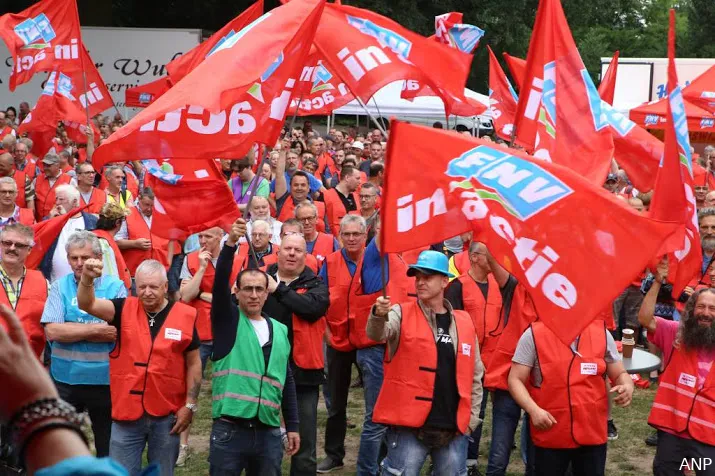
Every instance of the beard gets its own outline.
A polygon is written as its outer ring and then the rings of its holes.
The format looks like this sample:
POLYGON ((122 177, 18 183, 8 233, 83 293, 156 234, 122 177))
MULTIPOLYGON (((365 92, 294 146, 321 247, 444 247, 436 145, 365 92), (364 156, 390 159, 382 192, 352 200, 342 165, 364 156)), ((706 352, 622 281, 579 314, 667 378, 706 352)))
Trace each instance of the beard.
POLYGON ((701 245, 704 251, 708 252, 712 252, 715 251, 715 236, 708 235, 701 238, 701 245))
POLYGON ((693 314, 691 317, 683 321, 681 325, 681 342, 687 349, 702 350, 710 351, 715 350, 715 321, 713 321, 709 327, 703 327, 699 324, 697 315, 693 314))

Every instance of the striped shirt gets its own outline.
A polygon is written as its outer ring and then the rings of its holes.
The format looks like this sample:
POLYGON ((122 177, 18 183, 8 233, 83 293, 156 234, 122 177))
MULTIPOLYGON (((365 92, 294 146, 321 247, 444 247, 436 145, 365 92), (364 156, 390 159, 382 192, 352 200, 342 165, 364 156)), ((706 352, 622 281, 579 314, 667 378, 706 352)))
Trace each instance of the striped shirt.
POLYGON ((9 301, 13 309, 16 308, 18 299, 20 295, 26 272, 26 268, 23 268, 23 273, 22 277, 18 280, 17 287, 15 287, 11 279, 8 275, 0 263, 0 280, 5 291, 7 295, 9 301))
MULTIPOLYGON (((65 323, 65 311, 59 285, 59 279, 51 285, 48 297, 44 309, 41 320, 41 324, 54 323, 65 323)), ((114 298, 122 298, 127 297, 126 287, 122 286, 114 298)), ((101 280, 105 277, 100 277, 95 280, 95 285, 97 286, 101 284, 101 280)))

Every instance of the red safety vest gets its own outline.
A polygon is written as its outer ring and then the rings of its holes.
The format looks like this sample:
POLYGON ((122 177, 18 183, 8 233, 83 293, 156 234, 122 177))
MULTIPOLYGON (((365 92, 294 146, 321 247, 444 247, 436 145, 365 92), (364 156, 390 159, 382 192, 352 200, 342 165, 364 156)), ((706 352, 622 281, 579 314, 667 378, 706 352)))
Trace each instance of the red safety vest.
POLYGON ((349 292, 354 276, 360 276, 362 260, 359 260, 355 274, 351 276, 341 250, 339 250, 327 256, 324 263, 327 272, 330 301, 330 305, 326 317, 330 333, 330 346, 338 351, 347 352, 355 349, 349 338, 348 311, 349 292))
POLYGON ((159 237, 152 233, 141 215, 141 213, 137 208, 134 212, 127 216, 126 223, 128 234, 128 240, 134 240, 144 238, 151 240, 151 249, 146 251, 138 249, 127 249, 123 250, 123 255, 127 266, 132 276, 134 276, 137 268, 142 261, 149 259, 154 259, 160 261, 167 269, 169 265, 168 260, 168 248, 169 240, 159 237))
POLYGON ((697 381, 698 371, 697 351, 686 351, 676 347, 673 351, 665 371, 660 378, 660 382, 649 417, 648 423, 655 428, 681 433, 687 432, 690 437, 706 445, 715 446, 715 364, 710 370, 702 388, 698 389, 697 381))
POLYGON ((334 244, 335 238, 333 234, 323 233, 319 232, 314 245, 312 253, 311 253, 317 260, 319 267, 322 265, 326 257, 334 252, 334 244))
POLYGON ((85 212, 93 214, 99 214, 102 208, 107 202, 107 195, 106 191, 102 190, 92 187, 92 189, 89 204, 85 200, 80 192, 80 206, 89 205, 85 212))
POLYGON ((423 246, 414 249, 402 252, 401 255, 403 259, 407 265, 412 265, 416 263, 418 258, 422 251, 430 250, 430 246, 423 246))
POLYGON ((163 417, 176 412, 186 404, 186 370, 185 351, 192 341, 197 312, 194 308, 179 302, 174 304, 156 338, 152 341, 147 316, 138 299, 134 297, 127 297, 122 311, 119 338, 115 350, 110 353, 110 388, 112 404, 112 419, 119 421, 134 421, 140 418, 146 413, 155 417, 163 417))
MULTIPOLYGON (((381 424, 414 428, 422 428, 432 407, 432 400, 434 393, 434 385, 438 362, 437 349, 434 333, 417 301, 401 303, 402 315, 399 346, 390 361, 387 355, 384 364, 384 380, 373 413, 373 421, 381 424)), ((465 311, 453 311, 454 321, 457 327, 456 366, 456 376, 459 399, 456 424, 460 432, 466 435, 471 415, 471 400, 476 351, 475 345, 476 336, 470 316, 465 311)))
MULTIPOLYGON (((348 213, 336 189, 328 189, 323 195, 324 202, 330 228, 332 234, 339 235, 340 223, 343 217, 348 213)), ((352 195, 356 205, 359 206, 359 198, 357 193, 353 192, 352 195)), ((351 211, 350 214, 360 214, 359 209, 354 210, 356 211, 351 211)))
POLYGON ((605 380, 606 366, 605 358, 606 346, 606 329, 603 321, 595 320, 581 333, 577 347, 578 354, 574 353, 570 347, 561 342, 557 336, 540 321, 532 323, 531 327, 543 380, 539 389, 529 383, 527 387, 531 396, 537 405, 551 414, 557 422, 549 430, 541 431, 530 425, 530 430, 533 442, 537 447, 563 449, 591 445, 600 445, 607 442, 608 397, 605 380))
MULTIPOLYGON (((318 320, 312 323, 308 322, 293 314, 292 316, 293 340, 291 348, 293 359, 297 367, 307 370, 320 370, 324 369, 324 358, 323 345, 326 326, 326 318, 322 317, 318 320)), ((300 288, 295 291, 300 294, 307 292, 306 288, 300 288)))
MULTIPOLYGON (((294 218, 295 203, 294 202, 292 196, 289 195, 284 202, 278 214, 278 221, 284 222, 290 218, 294 218)), ((320 232, 325 232, 325 206, 324 202, 315 201, 311 202, 316 206, 318 213, 318 217, 316 223, 316 230, 320 232)))
MULTIPOLYGON (((306 253, 305 258, 305 266, 311 269, 314 273, 318 274, 319 270, 319 265, 316 257, 311 254, 306 253)), ((261 270, 265 271, 272 265, 277 263, 277 251, 275 254, 271 254, 263 258, 263 262, 264 264, 261 268, 261 270)))
POLYGON ((471 266, 471 263, 469 259, 469 251, 467 250, 458 253, 453 256, 454 264, 460 275, 467 273, 471 266))
MULTIPOLYGON (((27 269, 22 285, 20 293, 15 309, 17 315, 28 338, 31 347, 35 356, 39 359, 45 347, 46 340, 43 326, 40 322, 48 295, 47 282, 40 271, 27 269)), ((4 286, 0 286, 0 303, 10 308, 12 308, 4 286)), ((7 332, 7 326, 3 319, 0 324, 7 332)))
MULTIPOLYGON (((201 341, 209 341, 213 339, 210 316, 211 304, 198 298, 198 296, 188 304, 196 309, 198 313, 196 326, 199 337, 201 341)), ((215 276, 215 269, 212 262, 209 262, 205 271, 199 287, 201 293, 212 293, 215 276)), ((196 251, 187 255, 187 266, 192 276, 197 274, 200 266, 198 256, 200 251, 196 251)), ((241 261, 235 256, 228 284, 230 288, 235 282, 236 278, 241 269, 241 261)))
POLYGON ((27 208, 20 208, 19 213, 19 223, 28 226, 33 226, 36 222, 33 211, 27 208))
POLYGON ((35 187, 35 211, 35 217, 38 222, 50 214, 51 209, 55 204, 55 191, 57 186, 64 184, 69 184, 71 181, 71 177, 63 173, 56 179, 54 185, 51 187, 45 174, 43 173, 36 178, 35 187))
POLYGON ((22 208, 27 208, 26 197, 25 192, 25 188, 27 177, 24 171, 15 171, 12 176, 16 184, 18 193, 16 199, 16 205, 22 208))
MULTIPOLYGON (((372 307, 378 297, 382 294, 382 290, 369 294, 363 294, 363 285, 361 277, 363 264, 362 257, 357 267, 360 272, 351 280, 347 302, 348 332, 348 337, 351 344, 358 349, 370 347, 380 343, 368 338, 366 332, 367 321, 372 307)), ((386 292, 394 302, 400 303, 409 301, 408 291, 409 287, 409 279, 406 275, 407 266, 399 255, 390 253, 388 257, 388 264, 389 274, 386 292)))
POLYGON ((508 391, 508 376, 511 368, 512 360, 519 339, 524 332, 537 317, 533 302, 525 287, 521 284, 517 284, 513 294, 508 320, 502 331, 501 335, 497 337, 497 341, 492 351, 489 361, 482 359, 486 369, 484 387, 490 390, 498 389, 508 391))
MULTIPOLYGON (((37 169, 36 160, 37 159, 33 160, 29 157, 33 154, 28 153, 26 157, 26 163, 25 167, 23 171, 31 180, 35 179, 37 175, 37 169)), ((21 171, 15 167, 15 171, 21 171)))
POLYGON ((488 362, 497 344, 498 339, 503 330, 502 307, 503 303, 500 289, 498 284, 491 273, 487 275, 489 292, 488 290, 487 300, 470 274, 466 273, 457 278, 462 284, 462 298, 464 309, 472 318, 479 341, 480 354, 483 362, 488 362))
MULTIPOLYGON (((249 264, 250 253, 250 249, 247 243, 243 243, 239 245, 235 260, 240 264, 240 270, 247 269, 249 264)), ((270 242, 269 246, 271 246, 271 252, 258 261, 259 268, 263 268, 264 269, 268 267, 265 263, 265 259, 271 256, 274 256, 277 263, 277 254, 280 249, 280 246, 270 242)))
POLYGON ((131 287, 131 275, 121 251, 118 246, 113 236, 107 230, 91 230, 98 238, 105 240, 109 244, 113 251, 115 256, 115 260, 118 272, 118 277, 124 284, 128 291, 131 287))

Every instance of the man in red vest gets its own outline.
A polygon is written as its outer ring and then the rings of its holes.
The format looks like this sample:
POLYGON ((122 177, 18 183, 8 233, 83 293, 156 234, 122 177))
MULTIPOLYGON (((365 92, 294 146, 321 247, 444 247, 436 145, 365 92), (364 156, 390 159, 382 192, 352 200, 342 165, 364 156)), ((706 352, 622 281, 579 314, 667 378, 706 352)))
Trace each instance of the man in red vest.
POLYGON ((55 203, 55 190, 57 186, 71 183, 71 177, 61 171, 59 155, 51 153, 47 153, 42 161, 43 173, 37 176, 35 183, 35 216, 37 221, 40 221, 49 215, 55 203))
POLYGON ((613 338, 602 320, 593 320, 569 346, 563 343, 556 334, 541 321, 534 322, 522 335, 515 351, 508 380, 510 393, 519 406, 529 414, 530 435, 534 445, 533 460, 536 475, 563 476, 572 467, 574 475, 604 476, 605 470, 608 436, 607 428, 609 397, 605 380, 606 376, 615 383, 610 392, 615 394, 614 404, 624 407, 630 404, 634 386, 622 363, 613 338))
POLYGON ((188 305, 168 300, 168 279, 164 265, 156 260, 145 260, 136 270, 137 297, 110 299, 95 298, 93 281, 102 275, 103 264, 98 258, 85 261, 76 301, 80 309, 107 322, 117 328, 117 344, 110 358, 110 387, 112 406, 112 425, 110 447, 110 455, 132 474, 140 473, 145 446, 149 446, 148 462, 160 464, 162 475, 171 475, 178 456, 180 443, 179 434, 189 426, 196 411, 201 384, 201 362, 199 354, 200 341, 196 329, 197 311, 188 305))
POLYGON ((372 417, 374 422, 388 425, 387 441, 388 453, 382 464, 384 472, 391 474, 419 475, 427 456, 431 456, 435 475, 466 474, 467 438, 480 422, 479 413, 482 397, 482 380, 484 368, 481 362, 477 337, 470 317, 466 312, 455 310, 443 296, 449 282, 448 259, 441 253, 429 250, 421 253, 416 264, 410 266, 406 275, 415 277, 418 300, 391 305, 390 297, 378 297, 368 319, 366 333, 370 339, 386 342, 384 379, 372 417))
POLYGON ((93 214, 99 214, 104 204, 108 202, 107 191, 97 189, 94 185, 96 175, 95 171, 90 163, 85 162, 76 166, 76 173, 77 187, 80 193, 80 205, 89 205, 86 211, 93 214))
MULTIPOLYGON (((662 351, 665 366, 650 414, 648 423, 658 430, 657 449, 653 465, 654 476, 682 475, 683 461, 702 461, 706 459, 715 460, 715 364, 715 289, 706 288, 695 291, 688 301, 679 323, 654 316, 656 300, 668 275, 668 264, 665 260, 659 264, 653 284, 645 297, 638 317, 641 325, 648 330, 648 340, 662 351)), ((695 471, 699 474, 709 474, 711 470, 695 471)))
POLYGON ((33 144, 31 139, 27 138, 21 138, 16 145, 13 153, 14 165, 16 170, 24 172, 33 181, 36 177, 37 173, 36 158, 31 153, 32 146, 33 144))
POLYGON ((295 219, 301 223, 303 228, 303 233, 307 246, 307 252, 312 254, 317 260, 320 267, 327 256, 338 250, 340 246, 338 242, 332 234, 317 231, 318 213, 317 207, 311 202, 305 201, 296 206, 295 211, 295 219))
POLYGON ((34 211, 34 201, 35 194, 32 179, 23 172, 15 170, 14 165, 14 160, 11 154, 7 153, 0 154, 0 177, 8 177, 13 179, 17 186, 17 191, 15 203, 21 208, 26 208, 34 211))
MULTIPOLYGON (((445 297, 455 310, 463 310, 469 313, 476 330, 480 348, 480 355, 485 367, 485 372, 488 372, 489 362, 499 337, 502 333, 504 324, 502 317, 503 299, 502 293, 506 290, 511 275, 492 258, 486 246, 479 242, 471 242, 469 251, 470 268, 456 279, 452 281, 446 290, 445 297)), ((476 467, 482 428, 481 424, 472 435, 468 451, 468 467, 476 467)), ((480 409, 480 419, 484 418, 487 399, 485 394, 480 409)))
POLYGON ((323 196, 325 204, 327 218, 331 233, 338 235, 342 218, 349 213, 358 214, 359 199, 356 192, 360 185, 360 174, 358 170, 350 166, 343 166, 340 175, 340 181, 336 187, 326 190, 323 196))
POLYGON ((10 177, 0 177, 0 228, 13 223, 20 223, 29 226, 35 224, 34 213, 31 209, 22 208, 16 204, 16 198, 18 194, 17 183, 10 177))

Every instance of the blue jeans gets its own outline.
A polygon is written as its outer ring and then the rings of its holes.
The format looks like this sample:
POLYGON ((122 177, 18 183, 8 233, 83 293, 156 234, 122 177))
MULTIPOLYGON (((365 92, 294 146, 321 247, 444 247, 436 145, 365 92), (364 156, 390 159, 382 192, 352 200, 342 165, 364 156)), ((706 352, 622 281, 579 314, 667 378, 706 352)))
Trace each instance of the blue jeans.
POLYGON ((319 386, 310 386, 296 385, 299 419, 299 424, 300 446, 299 450, 291 459, 290 476, 294 476, 315 475, 317 470, 317 409, 319 397, 319 386))
POLYGON ((211 476, 220 476, 239 475, 244 469, 247 476, 280 476, 283 448, 280 428, 250 427, 218 418, 214 421, 211 434, 209 459, 211 476))
POLYGON ((360 440, 360 445, 357 460, 357 476, 373 476, 377 474, 379 469, 379 459, 380 449, 387 427, 372 422, 373 409, 379 394, 383 380, 383 361, 385 350, 385 345, 377 345, 372 347, 356 350, 356 361, 362 372, 365 407, 365 415, 360 440))
POLYGON ((483 421, 485 414, 488 398, 488 392, 484 388, 482 401, 480 406, 480 410, 479 417, 482 421, 472 433, 471 436, 471 440, 469 441, 468 448, 467 459, 477 460, 479 455, 479 449, 482 433, 483 425, 483 421))
POLYGON ((199 349, 200 353, 200 357, 202 366, 202 377, 203 377, 206 366, 213 350, 213 341, 201 341, 199 349))
POLYGON ((164 417, 154 417, 146 415, 134 421, 113 421, 112 425, 109 456, 125 467, 131 476, 139 474, 141 470, 142 456, 145 447, 148 442, 148 452, 147 457, 149 464, 156 463, 160 466, 160 475, 165 476, 172 476, 174 472, 174 466, 178 456, 180 443, 179 434, 169 434, 176 421, 174 414, 164 417))
POLYGON ((521 409, 511 396, 508 391, 500 390, 495 390, 492 394, 492 412, 493 416, 492 425, 491 443, 486 476, 504 476, 509 463, 510 455, 517 426, 521 417, 521 409))
POLYGON ((467 474, 466 461, 467 445, 468 441, 465 435, 458 435, 446 446, 431 450, 422 443, 411 430, 392 426, 387 432, 387 442, 388 450, 387 457, 381 462, 383 475, 418 476, 428 455, 431 456, 434 469, 433 476, 461 476, 467 474))

